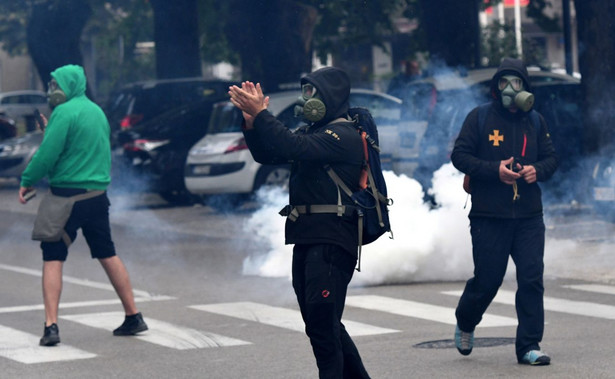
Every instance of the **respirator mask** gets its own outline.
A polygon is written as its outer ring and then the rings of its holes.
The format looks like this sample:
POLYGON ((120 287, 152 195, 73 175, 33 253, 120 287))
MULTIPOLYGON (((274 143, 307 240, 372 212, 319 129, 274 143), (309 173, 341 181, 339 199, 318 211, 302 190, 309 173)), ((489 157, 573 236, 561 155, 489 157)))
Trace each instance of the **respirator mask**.
POLYGON ((66 95, 60 88, 56 80, 52 79, 48 84, 48 92, 47 90, 48 103, 51 108, 54 108, 59 105, 67 101, 66 95))
POLYGON ((500 92, 503 107, 509 109, 514 106, 523 111, 524 112, 528 112, 532 107, 534 103, 534 95, 524 90, 524 84, 522 79, 513 75, 503 75, 498 82, 498 88, 500 92))
POLYGON ((296 117, 301 117, 310 122, 317 122, 323 119, 326 114, 326 107, 324 103, 321 99, 316 88, 311 83, 302 84, 302 94, 298 99, 295 106, 294 111, 296 117))

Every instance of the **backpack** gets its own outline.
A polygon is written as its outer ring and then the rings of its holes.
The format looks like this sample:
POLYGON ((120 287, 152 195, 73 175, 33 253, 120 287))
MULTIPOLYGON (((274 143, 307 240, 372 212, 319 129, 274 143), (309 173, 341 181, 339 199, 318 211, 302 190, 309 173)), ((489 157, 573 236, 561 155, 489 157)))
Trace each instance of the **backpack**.
MULTIPOLYGON (((478 119, 479 133, 485 132, 486 124, 486 118, 488 113, 491 106, 491 102, 487 102, 478 106, 478 119)), ((532 109, 528 115, 532 125, 536 131, 537 135, 539 135, 541 130, 541 124, 538 112, 536 110, 532 109)), ((465 174, 464 177, 463 188, 467 194, 471 193, 470 179, 469 175, 465 174)))
POLYGON ((338 208, 341 204, 341 198, 339 194, 340 189, 350 197, 355 205, 358 218, 359 255, 357 271, 360 271, 360 262, 361 246, 373 242, 388 231, 393 239, 388 212, 388 206, 393 204, 393 200, 387 197, 387 189, 381 166, 379 144, 377 127, 369 110, 364 108, 355 107, 349 109, 349 114, 363 142, 364 160, 358 191, 352 192, 348 187, 339 177, 330 166, 326 165, 325 169, 338 188, 338 208))
POLYGON ((369 111, 364 108, 357 107, 348 109, 351 120, 341 118, 333 122, 351 122, 361 137, 364 153, 364 161, 359 182, 359 190, 353 193, 329 165, 325 165, 324 169, 337 187, 338 197, 338 204, 287 205, 278 213, 283 216, 287 216, 290 221, 295 221, 301 214, 328 213, 333 213, 339 216, 349 215, 356 213, 358 217, 358 262, 357 271, 360 271, 361 247, 374 241, 387 232, 392 234, 388 212, 388 206, 393 204, 393 200, 387 197, 387 189, 381 166, 377 127, 369 111), (341 192, 343 192, 353 201, 354 205, 350 206, 343 205, 341 199, 341 192))

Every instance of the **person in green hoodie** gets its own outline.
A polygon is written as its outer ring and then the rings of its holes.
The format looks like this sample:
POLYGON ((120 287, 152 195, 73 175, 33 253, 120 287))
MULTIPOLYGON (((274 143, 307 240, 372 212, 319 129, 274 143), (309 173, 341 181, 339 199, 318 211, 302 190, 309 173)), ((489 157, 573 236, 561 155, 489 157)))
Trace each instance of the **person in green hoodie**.
POLYGON ((83 68, 77 65, 65 65, 52 72, 48 91, 49 103, 53 110, 45 130, 43 141, 22 175, 18 198, 22 204, 26 202, 25 196, 40 179, 47 177, 52 195, 69 197, 99 190, 100 195, 76 202, 64 229, 70 240, 65 239, 55 242, 40 242, 43 258, 43 293, 45 312, 44 334, 40 341, 41 346, 53 346, 60 342, 57 320, 62 284, 62 268, 68 254, 68 247, 76 238, 78 229, 81 229, 90 249, 91 257, 99 260, 117 293, 122 303, 126 316, 122 325, 113 331, 114 336, 134 335, 148 329, 141 313, 137 311, 129 275, 122 261, 116 254, 110 231, 109 214, 110 203, 106 193, 110 180, 111 156, 109 123, 101 108, 86 96, 86 78, 83 68))

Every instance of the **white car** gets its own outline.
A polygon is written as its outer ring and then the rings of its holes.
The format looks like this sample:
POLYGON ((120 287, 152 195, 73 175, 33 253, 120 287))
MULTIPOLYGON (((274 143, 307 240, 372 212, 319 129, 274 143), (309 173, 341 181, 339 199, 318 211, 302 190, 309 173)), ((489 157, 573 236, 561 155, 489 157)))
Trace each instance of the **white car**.
MULTIPOLYGON (((215 103, 207 134, 191 148, 186 161, 185 178, 186 189, 196 195, 237 194, 250 194, 263 185, 287 186, 290 165, 262 165, 254 161, 246 145, 241 130, 242 115, 240 111, 229 102, 215 103)), ((418 157, 418 143, 422 130, 416 130, 417 123, 402 120, 403 112, 402 100, 392 96, 369 90, 356 89, 351 91, 350 100, 350 107, 364 107, 370 110, 378 127, 383 169, 395 170, 397 163, 403 161, 407 162, 418 157)), ((294 116, 294 106, 300 91, 286 91, 271 94, 268 110, 290 129, 294 129, 302 124, 301 120, 294 116)))

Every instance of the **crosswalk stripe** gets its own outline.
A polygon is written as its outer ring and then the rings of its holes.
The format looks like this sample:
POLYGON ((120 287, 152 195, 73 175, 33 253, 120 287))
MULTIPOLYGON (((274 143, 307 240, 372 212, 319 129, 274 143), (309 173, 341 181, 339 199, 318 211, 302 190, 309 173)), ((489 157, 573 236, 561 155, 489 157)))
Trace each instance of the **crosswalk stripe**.
MULTIPOLYGON (((70 276, 64 275, 62 279, 64 283, 68 283, 99 289, 110 291, 115 291, 112 285, 108 283, 104 283, 83 279, 75 278, 70 276)), ((42 277, 42 270, 36 270, 18 266, 7 265, 5 264, 0 264, 0 269, 18 273, 30 275, 40 277, 42 277)), ((133 290, 134 295, 143 298, 156 298, 153 296, 146 291, 135 289, 133 290)))
MULTIPOLYGON (((120 299, 110 299, 108 300, 96 300, 90 301, 70 302, 60 303, 60 309, 63 309, 104 305, 112 305, 121 303, 120 299)), ((44 310, 44 304, 38 304, 36 305, 5 307, 0 307, 0 313, 11 313, 28 311, 39 310, 44 310)), ((135 302, 139 303, 144 302, 176 299, 174 297, 164 296, 153 296, 144 298, 138 297, 134 298, 135 302)))
POLYGON ((577 290, 606 294, 615 295, 615 286, 602 285, 596 284, 581 284, 577 285, 565 285, 562 287, 577 290))
MULTIPOLYGON (((236 302, 234 303, 225 303, 189 306, 189 308, 237 318, 292 330, 299 332, 304 332, 305 325, 299 311, 250 302, 236 302)), ((398 330, 389 329, 351 321, 343 320, 346 329, 351 336, 357 336, 374 335, 399 332, 398 330)))
MULTIPOLYGON (((544 297, 544 310, 584 316, 615 320, 615 306, 581 301, 575 301, 564 299, 549 297, 544 297)), ((511 291, 500 290, 493 301, 501 304, 514 305, 515 303, 515 292, 511 291)), ((448 295, 460 296, 463 291, 447 291, 441 293, 448 295)))
MULTIPOLYGON (((203 348, 248 345, 252 343, 245 341, 184 327, 180 327, 170 323, 150 318, 144 319, 148 325, 149 330, 133 337, 154 344, 180 350, 203 348)), ((99 313, 81 314, 61 316, 61 318, 79 323, 84 325, 109 331, 115 329, 124 318, 124 314, 120 312, 108 312, 104 313, 99 313)))
POLYGON ((39 342, 40 336, 38 336, 0 325, 0 356, 25 364, 29 364, 72 360, 93 358, 97 355, 62 343, 52 347, 47 347, 39 346, 39 342))
MULTIPOLYGON (((456 325, 455 309, 446 307, 411 301, 374 295, 363 295, 359 296, 348 296, 345 303, 350 306, 390 313, 403 316, 417 318, 439 322, 451 325, 456 325)), ((513 326, 517 325, 517 320, 509 317, 485 314, 481 322, 480 327, 487 327, 513 326)))

